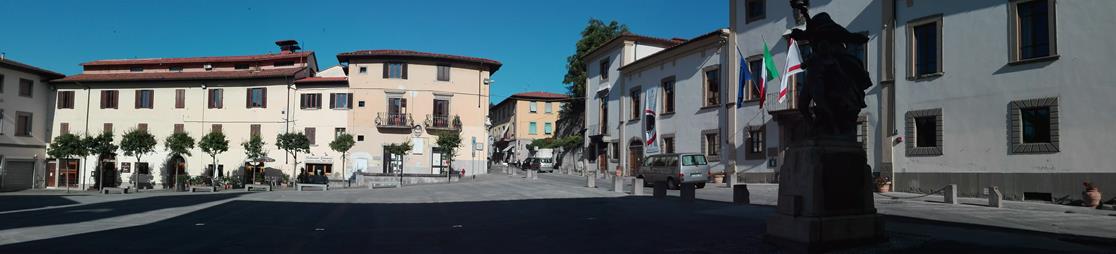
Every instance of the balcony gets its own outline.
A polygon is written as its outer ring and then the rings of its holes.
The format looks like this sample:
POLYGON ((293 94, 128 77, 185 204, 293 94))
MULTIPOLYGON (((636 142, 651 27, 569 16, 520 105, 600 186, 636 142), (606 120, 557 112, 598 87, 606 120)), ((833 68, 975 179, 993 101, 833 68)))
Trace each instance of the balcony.
POLYGON ((796 89, 791 89, 788 92, 787 97, 785 102, 781 103, 778 102, 778 92, 768 93, 766 99, 767 99, 765 107, 769 112, 773 114, 787 112, 797 110, 798 95, 796 89))
POLYGON ((429 130, 458 131, 460 131, 462 127, 461 121, 459 117, 455 115, 435 115, 429 114, 426 116, 425 127, 429 130))
POLYGON ((411 129, 414 124, 413 119, 410 114, 403 113, 399 114, 392 114, 383 112, 379 112, 375 120, 376 126, 379 128, 388 128, 407 129, 411 129))

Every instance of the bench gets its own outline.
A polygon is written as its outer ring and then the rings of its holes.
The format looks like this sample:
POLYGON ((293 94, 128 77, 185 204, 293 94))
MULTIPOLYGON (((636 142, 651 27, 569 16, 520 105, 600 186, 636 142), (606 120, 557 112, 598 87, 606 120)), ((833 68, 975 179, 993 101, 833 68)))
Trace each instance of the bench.
POLYGON ((318 188, 322 191, 328 191, 328 185, 326 184, 312 184, 300 183, 296 185, 296 187, 298 191, 302 191, 306 187, 316 187, 318 188))
POLYGON ((126 194, 129 192, 130 188, 119 188, 111 187, 107 187, 102 189, 102 193, 105 194, 115 193, 122 194, 126 194))
POLYGON ((215 187, 207 186, 191 186, 190 188, 190 192, 206 191, 207 192, 216 192, 216 188, 215 187))
POLYGON ((246 192, 247 191, 252 191, 252 189, 263 189, 266 191, 272 191, 272 187, 270 185, 258 184, 248 184, 244 186, 246 192))

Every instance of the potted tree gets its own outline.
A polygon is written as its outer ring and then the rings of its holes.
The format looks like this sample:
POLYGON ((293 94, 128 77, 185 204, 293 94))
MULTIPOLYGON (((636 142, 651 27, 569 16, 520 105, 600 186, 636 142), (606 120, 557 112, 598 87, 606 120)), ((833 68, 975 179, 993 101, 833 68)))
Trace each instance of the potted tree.
POLYGON ((1101 199, 1102 201, 1102 194, 1096 185, 1090 182, 1082 182, 1086 190, 1082 192, 1083 204, 1084 206, 1092 208, 1097 208, 1100 204, 1101 199))
MULTIPOLYGON (((63 167, 69 164, 62 161, 68 159, 81 158, 88 155, 88 146, 86 145, 86 141, 74 134, 64 134, 59 136, 55 137, 47 149, 47 154, 51 157, 59 160, 58 166, 63 167)), ((68 176, 63 179, 65 180, 64 184, 67 188, 67 192, 69 192, 70 183, 69 181, 70 177, 68 176)), ((62 170, 67 170, 68 175, 70 168, 65 168, 62 170)))
POLYGON ((276 138, 276 145, 278 149, 283 150, 289 155, 292 156, 294 166, 292 168, 292 176, 299 175, 299 172, 294 172, 298 166, 298 153, 309 153, 309 141, 307 136, 302 133, 287 133, 278 134, 276 138))
POLYGON ((262 167, 262 162, 267 153, 262 149, 266 144, 259 135, 252 135, 249 140, 242 143, 242 146, 245 151, 247 159, 251 164, 251 168, 246 167, 245 170, 251 170, 252 177, 248 179, 256 184, 262 184, 263 180, 262 176, 257 177, 256 173, 259 169, 256 167, 262 167), (259 166, 255 165, 259 164, 259 166))
POLYGON ((447 161, 449 170, 447 170, 447 184, 451 180, 454 172, 453 167, 454 158, 456 155, 456 149, 460 147, 461 139, 460 135, 456 132, 443 132, 445 133, 438 133, 436 142, 442 153, 442 159, 447 161))
POLYGON ((350 177, 345 174, 345 164, 347 152, 350 150, 355 143, 351 134, 343 133, 336 136, 334 140, 329 144, 332 150, 341 153, 342 163, 342 177, 346 178, 347 185, 351 186, 350 177))
MULTIPOLYGON (((220 175, 218 172, 218 167, 216 161, 216 155, 228 151, 228 141, 221 131, 211 131, 211 132, 203 136, 198 144, 202 151, 210 156, 212 160, 212 171, 211 176, 215 178, 220 175)), ((225 186, 225 189, 227 189, 232 186, 225 186)), ((230 183, 230 181, 223 181, 226 183, 230 183)))
POLYGON ((886 193, 891 191, 892 182, 890 178, 891 177, 883 176, 878 176, 875 180, 876 188, 877 186, 877 191, 881 193, 886 193))
POLYGON ((133 156, 136 160, 136 170, 132 175, 134 183, 133 184, 138 192, 141 182, 140 164, 142 163, 142 156, 154 152, 157 142, 154 136, 150 134, 145 130, 133 129, 123 134, 120 148, 123 152, 125 156, 133 156))
MULTIPOLYGON (((183 132, 179 132, 171 135, 166 138, 164 144, 165 151, 169 151, 169 157, 174 158, 177 156, 190 156, 191 154, 190 150, 194 148, 195 144, 195 140, 188 134, 183 132)), ((180 175, 178 168, 173 168, 174 173, 173 174, 175 181, 174 187, 178 191, 185 191, 189 180, 190 179, 188 175, 180 175)))

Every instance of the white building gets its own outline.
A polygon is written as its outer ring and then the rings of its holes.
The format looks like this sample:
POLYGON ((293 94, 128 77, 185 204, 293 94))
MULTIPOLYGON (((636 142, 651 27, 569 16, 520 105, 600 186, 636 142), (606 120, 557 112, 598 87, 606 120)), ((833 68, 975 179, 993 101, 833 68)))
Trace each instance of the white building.
POLYGON ((0 190, 20 190, 43 186, 46 176, 45 165, 45 148, 51 137, 50 123, 54 98, 48 81, 65 75, 18 62, 0 55, 0 190))

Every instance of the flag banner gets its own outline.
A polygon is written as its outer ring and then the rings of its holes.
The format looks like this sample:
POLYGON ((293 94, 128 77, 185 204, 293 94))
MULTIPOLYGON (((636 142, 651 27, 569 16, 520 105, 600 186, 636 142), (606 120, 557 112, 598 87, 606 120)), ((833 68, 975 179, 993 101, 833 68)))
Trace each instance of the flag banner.
MULTIPOLYGON (((748 69, 748 65, 742 53, 739 48, 736 48, 738 54, 739 62, 738 78, 739 80, 738 85, 736 107, 738 108, 742 108, 744 103, 746 90, 747 89, 746 82, 752 79, 751 75, 748 69)), ((762 109, 762 104, 760 106, 762 109)))
POLYGON ((654 88, 647 91, 644 113, 642 121, 643 121, 645 133, 644 152, 645 155, 660 154, 660 149, 657 134, 656 112, 657 98, 654 88))
POLYGON ((789 39, 789 45, 787 54, 786 67, 781 82, 778 99, 778 103, 785 103, 789 89, 788 80, 795 74, 803 72, 801 65, 801 58, 797 42, 793 39, 789 39))
POLYGON ((763 64, 761 68, 760 85, 759 89, 761 94, 760 100, 760 104, 764 106, 766 99, 766 88, 769 80, 774 80, 779 74, 777 68, 772 55, 765 41, 764 43, 763 64))

